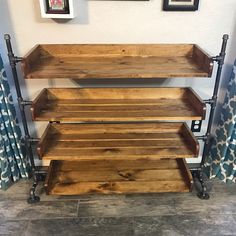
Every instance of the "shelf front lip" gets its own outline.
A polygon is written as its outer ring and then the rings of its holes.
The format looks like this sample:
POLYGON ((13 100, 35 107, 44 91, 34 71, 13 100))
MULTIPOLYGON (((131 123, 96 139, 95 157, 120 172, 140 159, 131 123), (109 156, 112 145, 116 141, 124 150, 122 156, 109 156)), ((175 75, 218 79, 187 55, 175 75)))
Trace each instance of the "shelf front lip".
POLYGON ((95 159, 102 160, 127 160, 127 158, 131 160, 139 160, 143 159, 150 160, 154 160, 180 158, 196 158, 199 153, 199 143, 188 127, 185 123, 169 123, 166 122, 162 123, 152 123, 142 124, 143 123, 122 124, 49 124, 46 129, 38 145, 37 150, 40 159, 47 160, 97 160, 95 159), (154 140, 157 144, 152 144, 148 143, 148 145, 141 148, 137 146, 133 147, 126 144, 118 145, 115 143, 121 141, 134 141, 138 139, 129 136, 135 134, 138 138, 139 141, 144 140, 143 142, 154 140), (68 138, 64 139, 65 138, 60 139, 61 135, 66 130, 66 134, 74 134, 79 135, 77 138, 69 139, 69 141, 81 142, 88 141, 91 146, 75 146, 68 147, 68 138), (96 137, 96 139, 88 137, 81 138, 80 128, 89 127, 93 126, 91 131, 86 131, 86 134, 91 134, 96 137), (107 130, 107 127, 114 127, 120 129, 119 126, 126 126, 124 130, 115 133, 107 130), (103 146, 96 146, 95 144, 91 144, 91 140, 94 142, 107 142, 112 141, 113 143, 103 146), (137 126, 141 126, 150 128, 149 132, 141 130, 143 128, 138 128, 138 132, 131 129, 137 126), (166 144, 163 146, 162 142, 166 143, 169 141, 174 140, 178 141, 173 147, 166 144), (169 124, 173 126, 174 130, 169 129, 167 133, 166 128, 169 124), (97 131, 92 130, 98 126, 104 128, 98 132, 97 131), (54 140, 55 134, 59 139, 56 144, 51 141, 54 140), (156 139, 151 136, 147 137, 149 133, 158 135, 156 139), (159 136, 160 132, 164 133, 169 138, 159 136), (49 145, 53 145, 54 150, 52 155, 49 145), (66 144, 66 146, 58 147, 58 142, 62 142, 59 145, 66 144), (146 135, 145 139, 139 137, 138 135, 146 135), (96 133, 103 136, 97 139, 96 133), (64 150, 68 149, 65 155, 62 150, 64 150), (156 126, 159 126, 158 130, 154 131, 156 126), (117 137, 120 133, 124 136, 117 137), (157 145, 159 141, 162 145, 161 146, 157 145), (113 138, 107 136, 105 136, 111 134, 113 138), (173 140, 172 135, 177 136, 173 140), (91 154, 87 154, 89 149, 91 154))
POLYGON ((133 122, 131 121, 137 122, 141 121, 146 122, 144 121, 150 122, 154 122, 158 121, 159 122, 164 121, 162 122, 174 121, 178 121, 197 120, 202 120, 204 119, 200 116, 192 116, 191 118, 185 117, 180 117, 182 118, 176 117, 167 117, 169 118, 155 117, 150 118, 148 117, 136 117, 128 118, 124 117, 112 118, 100 118, 102 119, 94 118, 73 118, 75 117, 67 118, 58 118, 60 117, 55 118, 51 118, 37 117, 32 119, 35 121, 39 121, 58 122, 66 122, 71 121, 69 122, 88 123, 86 122, 91 123, 104 123, 109 122, 107 123, 118 122, 133 122))
POLYGON ((175 159, 192 158, 196 158, 198 157, 193 155, 195 154, 191 154, 187 155, 188 154, 180 155, 174 154, 160 157, 160 155, 131 155, 133 156, 127 155, 120 155, 122 156, 117 155, 116 157, 104 157, 103 155, 94 157, 82 156, 79 157, 75 156, 68 156, 70 155, 64 156, 51 156, 46 154, 42 157, 40 157, 40 160, 50 161, 54 160, 63 161, 81 161, 98 160, 98 159, 102 161, 122 160, 128 160, 126 159, 133 160, 157 160, 172 159, 177 158, 175 159))
MULTIPOLYGON (((81 122, 114 122, 121 121, 119 122, 138 121, 175 121, 198 120, 204 120, 206 113, 206 105, 191 87, 176 87, 148 88, 140 88, 136 87, 128 88, 117 87, 105 88, 101 87, 97 88, 44 88, 34 100, 30 110, 31 110, 32 119, 36 121, 49 121, 54 122, 58 121, 81 122), (158 94, 158 92, 163 93, 164 90, 169 93, 176 93, 176 91, 181 91, 188 94, 189 102, 186 102, 187 98, 184 98, 186 101, 182 101, 182 97, 174 98, 169 98, 168 93, 166 97, 162 95, 158 99, 158 96, 151 99, 143 97, 142 99, 138 99, 137 101, 144 99, 145 103, 141 106, 140 103, 136 104, 134 103, 128 105, 135 108, 133 115, 128 116, 124 113, 114 110, 109 111, 88 110, 84 113, 83 108, 81 111, 75 110, 74 115, 68 116, 69 112, 73 114, 73 111, 68 112, 58 111, 54 111, 47 108, 46 105, 49 104, 57 103, 57 101, 70 101, 70 99, 58 97, 54 100, 47 98, 47 94, 51 91, 59 94, 64 92, 73 94, 77 91, 79 92, 88 91, 88 93, 107 92, 115 90, 119 94, 120 94, 134 90, 141 91, 141 97, 143 93, 149 93, 158 94), (175 102, 172 102, 176 100, 181 101, 181 108, 184 104, 184 109, 190 106, 192 107, 193 113, 186 111, 180 115, 179 112, 168 112, 168 105, 165 105, 166 102, 171 101, 171 106, 175 106, 179 110, 179 104, 175 102), (153 113, 148 110, 144 110, 142 115, 136 113, 141 109, 142 111, 146 106, 157 106, 153 113), (162 108, 164 104, 167 112, 158 114, 158 107, 161 102, 162 108), (83 116, 87 112, 89 116, 83 116), (40 111, 42 110, 46 111, 43 113, 40 111), (165 102, 161 100, 165 98, 165 102), (113 117, 110 113, 114 113, 113 117), (104 115, 101 116, 102 112, 104 115), (81 115, 77 114, 81 113, 81 115)), ((80 106, 78 107, 87 106, 97 108, 97 107, 114 106, 125 106, 125 101, 136 100, 132 98, 127 98, 125 99, 120 99, 120 104, 113 103, 111 98, 109 102, 99 103, 75 103, 72 107, 80 106)), ((71 95, 74 100, 83 100, 77 95, 71 95)), ((85 96, 83 98, 91 101, 95 100, 85 96)))
POLYGON ((60 74, 43 75, 37 75, 39 74, 34 75, 34 73, 32 73, 25 76, 26 79, 35 79, 40 80, 45 79, 47 80, 52 79, 51 76, 54 79, 62 79, 81 80, 90 80, 115 79, 120 79, 124 80, 131 79, 135 80, 135 79, 139 80, 140 79, 160 79, 177 78, 175 79, 188 78, 190 79, 195 78, 210 78, 211 76, 211 72, 210 74, 206 73, 195 73, 193 76, 193 73, 189 74, 185 74, 179 75, 181 74, 166 74, 146 75, 142 75, 136 76, 127 74, 123 76, 117 76, 102 75, 104 74, 98 75, 81 75, 71 76, 69 75, 67 76, 60 74))
MULTIPOLYGON (((75 173, 75 170, 70 170, 73 172, 67 172, 69 171, 61 168, 57 169, 58 165, 69 164, 65 161, 51 161, 49 166, 45 184, 46 193, 50 195, 79 195, 95 193, 110 194, 138 193, 153 192, 190 192, 192 189, 193 181, 191 173, 188 168, 185 159, 174 159, 170 161, 178 168, 173 168, 168 165, 168 166, 160 168, 154 166, 161 162, 151 162, 153 166, 148 167, 150 164, 143 168, 142 163, 137 163, 140 161, 133 162, 134 167, 118 167, 113 163, 114 168, 96 169, 98 174, 102 172, 102 177, 95 177, 96 173, 91 176, 91 169, 89 169, 89 161, 86 170, 86 174, 81 180, 75 180, 70 183, 71 177, 67 180, 65 182, 69 183, 69 191, 61 192, 60 189, 60 182, 58 183, 56 178, 60 173, 75 173), (158 170, 170 172, 179 170, 178 176, 171 174, 171 178, 158 177, 146 175, 142 177, 138 174, 141 172, 149 173, 154 170, 158 172, 158 170), (105 177, 104 173, 109 173, 113 171, 113 177, 109 179, 110 174, 105 177), (137 184, 141 184, 141 188, 132 187, 137 184), (114 185, 120 186, 121 189, 114 189, 114 185), (181 188, 175 186, 177 181, 181 186, 181 188), (127 177, 126 172, 134 178, 127 177), (146 185, 148 187, 150 183, 150 188, 143 187, 146 185), (97 187, 91 187, 87 187, 92 185, 97 187), (85 189, 81 188, 83 185, 85 189), (138 169, 138 172, 134 171, 138 169), (90 175, 87 174, 90 171, 90 175), (123 173, 120 176, 119 173, 123 173), (171 184, 172 188, 169 188, 171 184), (122 186, 124 188, 122 192, 122 186), (59 187, 59 193, 57 190, 59 187), (124 186, 128 184, 128 186, 124 186)), ((81 166, 81 162, 71 162, 74 166, 79 165, 81 166)), ((76 170, 81 176, 82 172, 76 168, 76 170)), ((62 187, 66 185, 65 183, 61 182, 62 187)), ((93 166, 96 163, 92 162, 93 166)), ((126 161, 122 163, 125 165, 126 161)), ((66 176, 64 176, 65 180, 66 176)))
MULTIPOLYGON (((37 45, 28 53, 23 58, 22 65, 22 69, 25 79, 56 79, 54 78, 62 79, 125 79, 130 78, 135 79, 145 78, 143 79, 154 78, 184 78, 211 77, 213 68, 213 62, 212 57, 205 52, 197 44, 104 44, 89 44, 91 45, 85 44, 67 44, 69 45, 61 44, 54 44, 50 45, 45 44, 37 45), (174 58, 183 57, 193 59, 195 66, 194 68, 200 71, 184 72, 170 72, 172 73, 164 72, 158 72, 148 73, 141 70, 143 69, 137 69, 138 73, 126 73, 118 75, 113 73, 103 72, 103 70, 98 70, 99 66, 94 69, 87 68, 80 69, 87 72, 79 72, 73 73, 64 71, 63 73, 57 71, 54 73, 44 73, 40 67, 40 72, 35 69, 35 65, 37 66, 42 53, 42 58, 50 57, 53 58, 59 57, 66 58, 66 56, 71 57, 81 56, 81 54, 74 54, 71 52, 59 52, 58 54, 54 53, 52 48, 63 47, 71 48, 76 47, 88 47, 87 50, 89 50, 89 46, 93 52, 93 48, 102 46, 104 51, 99 51, 101 54, 95 53, 96 54, 89 53, 84 56, 82 51, 82 57, 89 58, 87 57, 94 58, 98 57, 110 58, 115 57, 122 58, 126 56, 141 58, 145 58, 156 57, 172 59, 174 58), (158 55, 157 51, 157 47, 161 47, 163 51, 167 47, 171 47, 168 55, 163 55, 158 55), (107 51, 106 47, 125 47, 116 54, 111 52, 107 51), (178 47, 185 51, 180 55, 178 51, 178 47), (122 51, 131 51, 127 53, 122 51), (150 48, 154 48, 153 52, 150 48), (177 50, 172 48, 177 47, 177 50), (188 56, 190 52, 192 55, 188 56), (144 55, 141 55, 143 51, 144 55)), ((116 64, 109 64, 115 68, 116 64)), ((188 67, 184 68, 188 70, 188 67)))

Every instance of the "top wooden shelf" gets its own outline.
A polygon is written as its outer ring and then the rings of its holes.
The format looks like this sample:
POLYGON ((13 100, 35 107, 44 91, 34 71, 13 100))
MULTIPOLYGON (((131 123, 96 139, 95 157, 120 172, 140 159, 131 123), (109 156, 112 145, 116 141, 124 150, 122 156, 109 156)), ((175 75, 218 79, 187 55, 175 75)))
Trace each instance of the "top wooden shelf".
POLYGON ((52 44, 36 45, 23 59, 22 66, 25 79, 56 79, 54 78, 79 79, 120 78, 161 78, 184 77, 211 77, 213 66, 212 58, 196 45, 192 44, 104 44, 52 44))

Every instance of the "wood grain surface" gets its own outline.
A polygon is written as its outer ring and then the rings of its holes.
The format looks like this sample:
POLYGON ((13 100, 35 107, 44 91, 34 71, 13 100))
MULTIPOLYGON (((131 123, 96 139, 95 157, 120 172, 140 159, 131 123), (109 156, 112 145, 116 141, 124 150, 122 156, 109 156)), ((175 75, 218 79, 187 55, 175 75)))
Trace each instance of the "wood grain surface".
POLYGON ((119 193, 166 192, 185 192, 189 191, 192 184, 192 179, 191 175, 185 175, 186 171, 186 167, 182 159, 174 160, 150 161, 139 160, 135 161, 126 160, 117 162, 118 161, 91 161, 83 162, 55 161, 51 161, 48 174, 47 180, 45 184, 48 194, 63 195, 74 195, 94 193, 100 193, 104 194, 119 193))
POLYGON ((197 157, 199 150, 199 146, 198 142, 184 123, 150 123, 146 124, 142 123, 131 124, 127 123, 125 124, 49 124, 39 143, 37 148, 39 156, 45 160, 116 160, 134 160, 143 159, 154 160, 168 158, 188 158, 197 157))
POLYGON ((199 96, 190 88, 52 88, 48 89, 44 89, 35 99, 31 108, 33 120, 42 121, 62 121, 91 122, 114 121, 159 121, 164 120, 168 121, 177 120, 201 120, 205 118, 205 105, 199 96))
POLYGON ((213 65, 211 57, 196 45, 192 44, 129 44, 103 44, 99 45, 93 44, 90 45, 86 44, 54 44, 50 45, 39 45, 24 57, 22 64, 22 68, 25 78, 30 79, 45 79, 66 78, 75 79, 124 78, 160 78, 183 77, 211 77, 213 65))

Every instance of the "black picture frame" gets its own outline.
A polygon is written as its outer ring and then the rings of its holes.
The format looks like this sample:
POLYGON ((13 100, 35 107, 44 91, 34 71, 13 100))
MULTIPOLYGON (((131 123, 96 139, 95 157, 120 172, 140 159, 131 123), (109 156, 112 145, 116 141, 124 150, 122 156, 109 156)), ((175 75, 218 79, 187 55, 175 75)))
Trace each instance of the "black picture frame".
POLYGON ((193 0, 193 2, 191 5, 191 0, 182 0, 184 1, 178 0, 163 0, 163 10, 166 11, 197 11, 199 6, 199 0, 193 0), (179 4, 174 4, 171 2, 176 1, 176 3, 179 2, 177 3, 179 4), (182 5, 181 3, 182 1, 182 5))
POLYGON ((58 2, 60 3, 56 4, 57 1, 54 0, 45 0, 46 6, 46 13, 49 14, 69 14, 70 12, 69 4, 69 0, 59 0, 58 2), (61 6, 60 8, 60 4, 61 2, 61 6), (52 2, 54 1, 55 3, 52 2), (52 5, 55 4, 54 6, 52 5))

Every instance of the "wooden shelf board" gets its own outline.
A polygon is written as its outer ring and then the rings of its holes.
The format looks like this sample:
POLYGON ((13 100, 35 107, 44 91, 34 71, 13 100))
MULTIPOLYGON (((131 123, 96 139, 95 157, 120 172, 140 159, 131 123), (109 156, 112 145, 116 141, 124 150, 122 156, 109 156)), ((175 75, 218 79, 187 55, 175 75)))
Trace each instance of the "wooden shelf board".
POLYGON ((84 44, 53 44, 51 45, 39 45, 32 49, 23 59, 22 66, 25 78, 30 79, 51 79, 60 78, 83 79, 116 78, 160 78, 183 77, 210 77, 212 72, 213 63, 211 57, 196 45, 190 44, 135 44, 131 45, 121 44, 104 44, 98 45, 94 44, 88 45, 84 44))
POLYGON ((205 105, 201 99, 189 88, 69 88, 59 89, 56 88, 52 89, 46 89, 35 99, 31 108, 33 119, 39 121, 63 121, 92 122, 115 121, 141 121, 182 120, 201 120, 205 118, 205 105), (108 97, 112 99, 103 99, 108 97))
POLYGON ((114 160, 110 161, 86 161, 82 162, 58 161, 51 161, 48 174, 45 185, 48 194, 57 195, 75 195, 96 193, 109 194, 134 193, 167 192, 187 192, 191 190, 192 182, 192 177, 186 165, 185 160, 180 159, 164 160, 159 161, 141 160, 132 161, 128 160, 118 161, 114 160))
POLYGON ((199 147, 198 143, 184 123, 150 123, 146 124, 140 123, 135 124, 50 124, 41 139, 38 146, 38 155, 45 160, 116 160, 128 160, 146 159, 153 160, 167 158, 178 158, 197 157, 199 147))

